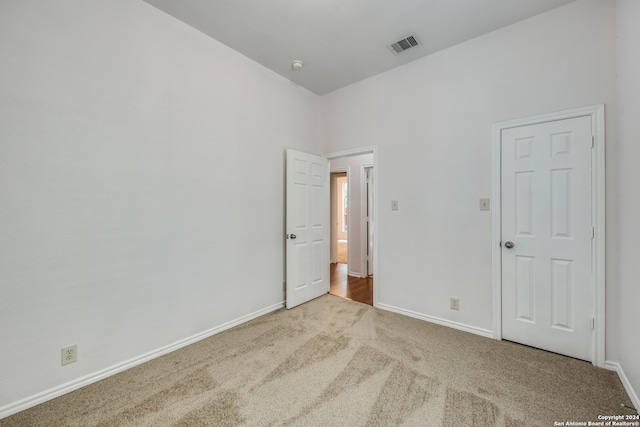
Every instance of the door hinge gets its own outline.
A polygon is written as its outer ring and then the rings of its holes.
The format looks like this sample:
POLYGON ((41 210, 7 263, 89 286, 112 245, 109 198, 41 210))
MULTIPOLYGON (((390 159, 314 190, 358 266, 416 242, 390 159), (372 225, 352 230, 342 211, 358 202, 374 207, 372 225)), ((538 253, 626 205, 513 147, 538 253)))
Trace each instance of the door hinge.
POLYGON ((592 226, 592 239, 596 238, 595 237, 595 226, 592 226))
POLYGON ((595 137, 596 136, 592 135, 592 148, 595 147, 595 137))
POLYGON ((593 316, 591 319, 591 329, 592 331, 595 330, 595 319, 593 316))

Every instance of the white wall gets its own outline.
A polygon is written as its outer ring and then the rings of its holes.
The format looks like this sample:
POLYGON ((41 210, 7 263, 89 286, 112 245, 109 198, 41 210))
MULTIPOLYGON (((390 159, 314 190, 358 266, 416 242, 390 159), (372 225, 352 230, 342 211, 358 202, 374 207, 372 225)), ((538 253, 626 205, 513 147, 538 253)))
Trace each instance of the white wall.
MULTIPOLYGON (((418 315, 466 325, 480 333, 489 333, 492 327, 491 274, 491 212, 479 212, 479 198, 491 196, 491 125, 496 122, 583 106, 606 103, 608 154, 615 153, 616 99, 615 78, 615 5, 614 1, 580 0, 568 5, 440 52, 322 97, 325 118, 324 151, 328 152, 372 145, 378 145, 378 168, 376 172, 379 208, 377 246, 379 263, 376 284, 378 303, 414 312, 418 315), (449 310, 449 297, 460 297, 460 311, 449 310), (392 212, 389 206, 392 199, 399 200, 399 211, 392 212)), ((608 259, 616 259, 615 210, 609 212, 608 259)), ((617 327, 616 302, 609 301, 608 333, 617 327)), ((613 298, 618 293, 616 280, 608 280, 607 296, 613 298)), ((616 357, 618 343, 607 340, 607 357, 616 357)), ((615 156, 608 158, 607 179, 616 174, 615 156)), ((610 206, 615 206, 615 186, 607 189, 610 206)), ((615 266, 609 265, 608 279, 615 275, 615 266)))
MULTIPOLYGON (((640 159, 640 79, 640 25, 640 3, 636 0, 617 0, 617 42, 619 151, 618 156, 619 166, 620 204, 615 220, 619 221, 619 257, 611 262, 613 268, 619 268, 620 290, 619 298, 616 302, 620 316, 620 346, 619 359, 627 378, 635 391, 640 393, 640 340, 638 340, 640 324, 640 311, 638 307, 640 300, 640 209, 640 192, 638 188, 640 181, 640 169, 637 164, 640 159)), ((636 393, 635 398, 635 405, 640 409, 640 402, 636 393)))
POLYGON ((346 171, 348 175, 348 207, 349 211, 348 246, 348 274, 357 277, 366 277, 367 273, 363 258, 363 251, 366 250, 366 233, 364 236, 361 229, 363 224, 362 219, 362 201, 364 196, 366 202, 366 194, 362 193, 363 180, 362 169, 365 166, 373 166, 373 154, 363 154, 363 155, 344 157, 330 160, 330 171, 346 171))
POLYGON ((319 98, 140 0, 0 1, 0 285, 0 414, 8 414, 17 402, 132 359, 260 310, 276 307, 282 302, 284 227, 284 147, 316 153, 319 98), (61 368, 60 348, 77 343, 79 362, 61 368))

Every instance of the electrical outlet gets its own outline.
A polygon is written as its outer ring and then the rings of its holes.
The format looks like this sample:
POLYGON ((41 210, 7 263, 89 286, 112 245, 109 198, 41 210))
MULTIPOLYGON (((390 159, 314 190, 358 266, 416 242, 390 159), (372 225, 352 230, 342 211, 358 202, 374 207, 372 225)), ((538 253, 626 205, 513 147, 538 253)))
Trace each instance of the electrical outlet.
POLYGON ((450 308, 453 310, 459 310, 459 299, 457 298, 452 298, 454 297, 450 298, 450 308))
POLYGON ((61 353, 61 362, 62 366, 72 363, 73 363, 77 361, 77 345, 73 345, 68 347, 62 348, 61 353))

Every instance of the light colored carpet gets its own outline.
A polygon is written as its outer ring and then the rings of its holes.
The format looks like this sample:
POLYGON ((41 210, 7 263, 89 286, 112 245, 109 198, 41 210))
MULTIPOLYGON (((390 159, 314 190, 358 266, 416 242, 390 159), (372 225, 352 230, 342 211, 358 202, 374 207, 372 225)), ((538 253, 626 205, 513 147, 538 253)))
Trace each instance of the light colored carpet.
POLYGON ((551 426, 556 421, 596 421, 599 414, 621 414, 620 403, 631 404, 615 373, 594 367, 588 363, 507 342, 500 342, 384 311, 362 304, 327 295, 288 311, 283 309, 0 421, 0 426, 320 426, 551 426))
POLYGON ((347 241, 345 240, 338 240, 337 249, 338 249, 337 254, 337 261, 338 263, 347 264, 348 262, 347 253, 348 255, 347 248, 347 241))

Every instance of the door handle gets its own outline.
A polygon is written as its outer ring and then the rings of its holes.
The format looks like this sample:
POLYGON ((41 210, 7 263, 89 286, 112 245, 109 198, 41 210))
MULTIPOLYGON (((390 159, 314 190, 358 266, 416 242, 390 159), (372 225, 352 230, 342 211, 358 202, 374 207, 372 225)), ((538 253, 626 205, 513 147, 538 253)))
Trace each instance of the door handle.
POLYGON ((508 249, 512 249, 514 247, 514 243, 510 241, 508 241, 503 245, 508 249))
POLYGON ((287 239, 291 238, 289 239, 296 239, 297 236, 294 234, 287 234, 286 237, 287 239))

